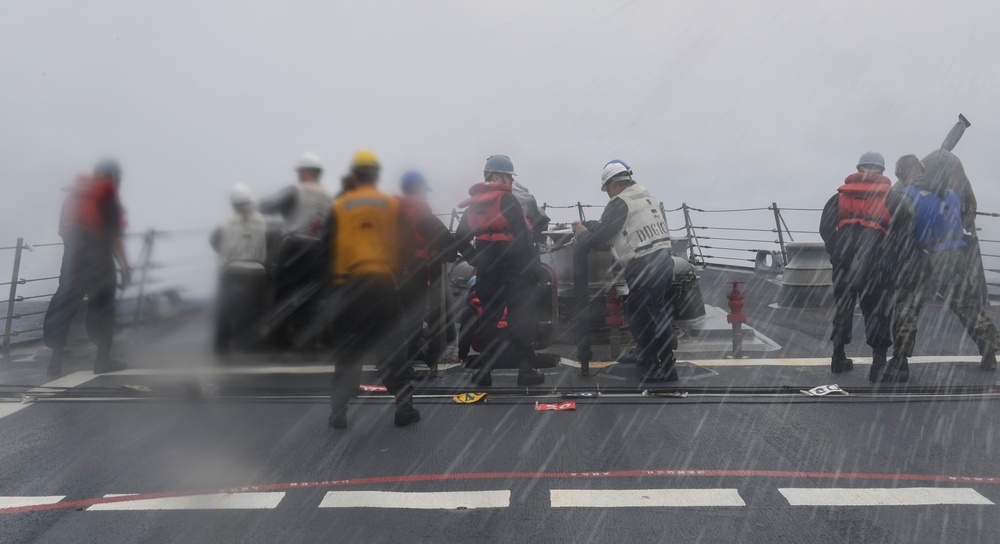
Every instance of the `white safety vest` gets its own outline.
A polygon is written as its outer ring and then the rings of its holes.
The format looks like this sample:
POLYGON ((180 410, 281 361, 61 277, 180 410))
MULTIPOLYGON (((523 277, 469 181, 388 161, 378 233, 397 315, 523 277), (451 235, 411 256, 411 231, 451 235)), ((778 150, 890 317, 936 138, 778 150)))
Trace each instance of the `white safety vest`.
POLYGON ((264 270, 266 261, 266 236, 267 228, 266 223, 260 215, 255 214, 245 219, 238 215, 233 217, 225 224, 220 227, 219 255, 221 267, 225 270, 264 270))
POLYGON ((326 218, 331 209, 333 199, 319 183, 310 182, 296 183, 296 203, 286 219, 286 231, 289 235, 313 237, 319 239, 326 218))
POLYGON ((671 250, 671 242, 667 223, 657 202, 646 188, 633 184, 622 191, 614 198, 623 200, 628 207, 628 214, 622 230, 611 239, 611 251, 619 266, 625 268, 634 259, 662 249, 671 250))

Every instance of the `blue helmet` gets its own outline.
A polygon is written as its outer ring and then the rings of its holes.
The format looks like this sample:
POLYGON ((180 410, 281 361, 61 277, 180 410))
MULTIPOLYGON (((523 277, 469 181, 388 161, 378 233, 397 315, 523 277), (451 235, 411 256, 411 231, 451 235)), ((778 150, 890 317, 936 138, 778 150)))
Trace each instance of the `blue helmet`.
POLYGON ((404 173, 401 182, 401 187, 404 193, 410 192, 416 189, 423 189, 427 191, 431 190, 424 176, 419 172, 415 170, 411 170, 404 173))
POLYGON ((513 164, 510 158, 505 155, 493 155, 488 158, 484 167, 484 173, 497 173, 508 174, 512 176, 515 175, 513 164))
POLYGON ((871 167, 876 167, 884 170, 885 166, 885 162, 883 157, 880 153, 873 151, 868 151, 860 157, 857 165, 859 168, 864 166, 871 167))
POLYGON ((121 180, 121 168, 118 162, 113 159, 105 159, 98 162, 94 169, 93 173, 94 177, 104 177, 111 178, 115 180, 121 180))

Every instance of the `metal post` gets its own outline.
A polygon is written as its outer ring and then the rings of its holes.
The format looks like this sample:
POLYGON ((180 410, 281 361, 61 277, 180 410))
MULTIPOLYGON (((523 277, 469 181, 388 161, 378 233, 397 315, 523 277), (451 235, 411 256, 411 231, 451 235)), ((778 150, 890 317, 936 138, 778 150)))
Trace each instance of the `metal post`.
POLYGON ((579 221, 581 222, 585 221, 585 218, 582 204, 578 201, 577 203, 577 207, 579 216, 579 221))
MULTIPOLYGON (((439 295, 440 295, 439 304, 438 321, 435 325, 438 335, 437 342, 442 351, 438 355, 439 358, 446 350, 448 346, 447 333, 447 327, 454 326, 449 322, 448 301, 448 284, 447 263, 441 263, 441 273, 438 280, 440 286, 439 295)), ((430 365, 432 371, 437 369, 438 361, 433 361, 430 365)))
POLYGON ((14 260, 8 300, 7 305, 6 318, 4 326, 4 333, 2 341, 2 355, 9 358, 10 352, 10 346, 11 330, 13 318, 17 287, 21 254, 23 246, 23 238, 19 237, 17 241, 14 260))
POLYGON ((151 263, 151 259, 153 244, 155 237, 155 229, 150 228, 144 236, 144 243, 141 252, 142 269, 140 275, 135 313, 133 321, 133 325, 137 325, 141 319, 145 292, 145 288, 148 278, 148 274, 151 263))
POLYGON ((785 247, 780 212, 776 202, 773 202, 771 208, 773 211, 776 224, 776 231, 778 235, 778 240, 782 258, 782 263, 786 265, 788 262, 785 247))
POLYGON ((697 245, 698 254, 701 255, 701 261, 704 265, 704 257, 701 253, 700 243, 698 244, 695 236, 693 224, 691 220, 688 204, 682 202, 682 207, 685 223, 685 228, 688 239, 689 261, 692 262, 696 262, 695 248, 697 245))
POLYGON ((589 365, 593 356, 590 335, 590 302, 588 257, 589 251, 584 244, 574 244, 572 248, 573 268, 574 326, 577 351, 576 355, 581 365, 581 376, 591 376, 589 365))
POLYGON ((455 221, 459 219, 456 208, 453 208, 452 211, 450 219, 449 228, 450 231, 453 232, 455 231, 455 221))

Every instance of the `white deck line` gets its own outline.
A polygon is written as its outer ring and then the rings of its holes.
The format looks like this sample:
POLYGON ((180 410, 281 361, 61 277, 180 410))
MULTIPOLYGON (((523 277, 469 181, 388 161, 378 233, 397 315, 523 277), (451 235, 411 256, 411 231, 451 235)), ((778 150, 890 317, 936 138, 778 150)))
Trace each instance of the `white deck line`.
POLYGON ((320 504, 319 508, 386 508, 409 509, 444 509, 449 510, 491 508, 505 508, 510 506, 510 490, 492 491, 432 492, 395 492, 373 491, 338 491, 328 492, 320 504))
MULTIPOLYGON (((78 371, 59 378, 53 381, 47 383, 37 388, 34 388, 25 393, 29 397, 33 393, 44 393, 49 392, 54 389, 72 388, 84 384, 97 376, 91 371, 78 371)), ((32 403, 25 403, 7 402, 5 403, 0 403, 0 419, 4 418, 32 405, 32 403)))
MULTIPOLYGON (((134 511, 157 510, 246 510, 273 509, 278 505, 284 496, 285 492, 260 492, 255 493, 215 494, 137 500, 96 504, 88 507, 86 511, 134 511)), ((104 497, 119 497, 128 495, 119 495, 109 494, 104 497)))
POLYGON ((603 490, 555 489, 550 491, 550 501, 553 508, 585 507, 590 508, 653 507, 742 507, 746 505, 737 489, 643 489, 603 490))
POLYGON ((66 496, 5 496, 0 498, 0 508, 13 508, 31 506, 54 504, 64 499, 66 496))
POLYGON ((995 504, 971 488, 916 488, 779 488, 779 492, 786 498, 791 506, 910 506, 933 505, 991 505, 995 504))
MULTIPOLYGON (((682 362, 689 362, 700 366, 711 367, 752 366, 830 366, 830 357, 818 358, 772 358, 750 359, 717 359, 703 360, 685 359, 681 357, 682 362)), ((969 355, 967 356, 918 356, 908 358, 909 364, 947 363, 963 362, 980 364, 980 356, 969 355)), ((856 364, 871 364, 872 359, 868 357, 851 357, 856 364)))

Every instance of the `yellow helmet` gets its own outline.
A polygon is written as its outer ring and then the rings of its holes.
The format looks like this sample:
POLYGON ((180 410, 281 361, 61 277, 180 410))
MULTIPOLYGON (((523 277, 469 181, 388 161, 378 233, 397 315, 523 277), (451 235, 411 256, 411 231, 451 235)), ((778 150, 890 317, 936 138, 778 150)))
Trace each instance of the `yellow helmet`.
POLYGON ((378 158, 375 153, 367 149, 363 149, 356 152, 353 157, 351 165, 352 170, 363 168, 379 168, 379 163, 378 158))

